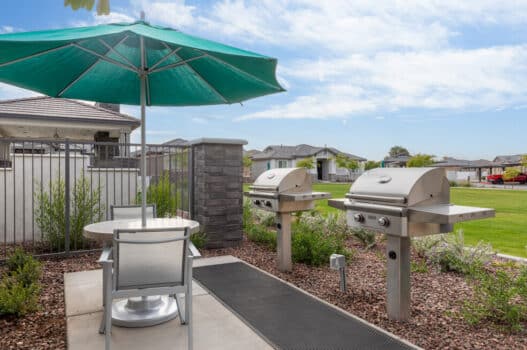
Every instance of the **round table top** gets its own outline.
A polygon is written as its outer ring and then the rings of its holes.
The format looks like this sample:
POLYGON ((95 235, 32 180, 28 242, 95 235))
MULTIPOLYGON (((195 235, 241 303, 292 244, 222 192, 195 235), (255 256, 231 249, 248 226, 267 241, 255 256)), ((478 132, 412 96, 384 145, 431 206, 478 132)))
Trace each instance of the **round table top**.
MULTIPOLYGON (((108 241, 112 239, 114 230, 117 229, 141 229, 141 219, 127 219, 125 220, 120 220, 104 221, 88 225, 84 227, 84 237, 100 241, 108 241)), ((147 219, 146 228, 180 228, 189 227, 192 234, 193 233, 199 232, 199 222, 178 217, 177 217, 175 218, 161 218, 147 219)))

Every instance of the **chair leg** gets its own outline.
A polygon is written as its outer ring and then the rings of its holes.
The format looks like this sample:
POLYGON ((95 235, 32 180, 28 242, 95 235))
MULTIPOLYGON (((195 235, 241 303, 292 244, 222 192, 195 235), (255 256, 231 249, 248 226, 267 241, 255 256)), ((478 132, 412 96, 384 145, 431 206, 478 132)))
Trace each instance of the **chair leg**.
POLYGON ((106 300, 105 302, 106 296, 106 289, 107 271, 109 271, 105 268, 103 268, 102 285, 103 283, 102 294, 103 316, 100 325, 99 330, 99 334, 104 334, 105 330, 105 325, 106 305, 106 300))
POLYGON ((180 319, 180 323, 183 325, 186 324, 186 313, 185 315, 182 311, 183 304, 181 301, 181 295, 180 297, 177 293, 173 295, 173 296, 176 302, 178 310, 178 314, 180 319))
POLYGON ((110 271, 107 271, 106 276, 105 296, 104 300, 105 304, 104 314, 105 332, 105 349, 110 350, 111 344, 111 339, 112 317, 112 290, 111 273, 110 271))
POLYGON ((185 317, 187 325, 188 349, 191 350, 193 349, 193 337, 192 302, 192 259, 189 259, 190 261, 188 265, 189 266, 187 288, 185 298, 185 317))

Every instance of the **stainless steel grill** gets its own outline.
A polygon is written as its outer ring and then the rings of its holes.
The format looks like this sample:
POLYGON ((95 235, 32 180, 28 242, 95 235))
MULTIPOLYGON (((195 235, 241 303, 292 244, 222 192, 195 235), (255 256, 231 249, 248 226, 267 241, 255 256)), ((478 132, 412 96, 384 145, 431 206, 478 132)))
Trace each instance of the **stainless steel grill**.
POLYGON ((495 215, 494 209, 460 206, 450 204, 450 187, 443 168, 378 168, 366 172, 355 181, 345 199, 330 200, 329 205, 346 211, 348 226, 359 229, 367 229, 387 235, 387 307, 389 319, 406 320, 410 317, 410 237, 451 232, 455 223, 464 221, 488 218, 495 215))
POLYGON ((330 198, 330 194, 325 192, 313 192, 311 176, 305 168, 280 168, 266 171, 259 176, 250 188, 250 191, 245 193, 251 200, 253 205, 260 209, 277 213, 276 217, 277 237, 278 268, 283 271, 290 271, 292 268, 291 253, 291 212, 304 211, 314 209, 314 200, 321 199, 330 198))

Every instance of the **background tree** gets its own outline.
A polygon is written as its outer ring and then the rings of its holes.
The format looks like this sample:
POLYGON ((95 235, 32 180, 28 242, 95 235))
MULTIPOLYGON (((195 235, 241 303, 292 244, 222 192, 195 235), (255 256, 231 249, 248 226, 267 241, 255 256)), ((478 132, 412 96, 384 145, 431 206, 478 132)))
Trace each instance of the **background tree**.
POLYGON ((410 155, 409 151, 405 148, 397 145, 390 148, 389 155, 390 157, 405 156, 410 156, 410 155))
POLYGON ((245 155, 244 157, 243 155, 243 166, 246 168, 248 168, 252 166, 252 160, 249 155, 245 155))
POLYGON ((304 168, 309 169, 313 169, 314 167, 314 160, 312 157, 308 157, 300 160, 296 162, 296 167, 304 168))
MULTIPOLYGON (((64 0, 64 6, 70 6, 73 10, 77 10, 81 8, 87 9, 88 11, 92 10, 96 0, 64 0)), ((98 0, 96 9, 98 15, 109 15, 110 11, 109 0, 98 0)))
POLYGON ((526 154, 522 156, 522 161, 521 159, 522 165, 523 168, 527 168, 527 154, 526 154))
POLYGON ((425 167, 430 166, 434 164, 433 157, 433 155, 423 154, 419 153, 411 157, 407 163, 407 167, 425 167))
POLYGON ((507 168, 506 168, 503 174, 503 179, 506 181, 512 180, 518 176, 521 173, 519 169, 511 167, 507 168))
POLYGON ((380 167, 381 163, 382 162, 374 161, 370 160, 365 163, 365 165, 364 169, 367 170, 368 170, 380 167))
POLYGON ((359 164, 358 162, 343 154, 337 154, 335 158, 336 163, 339 168, 343 168, 348 170, 348 173, 351 181, 352 173, 353 171, 359 169, 359 164))

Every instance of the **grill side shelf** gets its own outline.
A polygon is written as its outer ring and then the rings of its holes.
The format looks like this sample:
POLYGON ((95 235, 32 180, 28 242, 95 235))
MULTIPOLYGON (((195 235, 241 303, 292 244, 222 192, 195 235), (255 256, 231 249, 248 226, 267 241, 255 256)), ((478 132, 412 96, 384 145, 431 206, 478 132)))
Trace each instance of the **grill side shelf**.
POLYGON ((419 207, 408 208, 409 221, 414 222, 434 223, 443 224, 452 224, 465 221, 495 217, 495 209, 472 207, 446 204, 435 205, 419 207))

